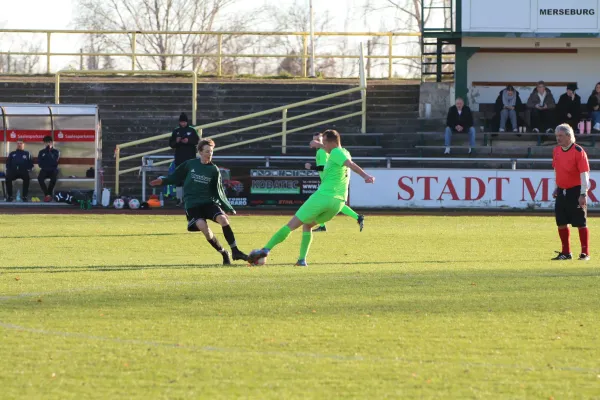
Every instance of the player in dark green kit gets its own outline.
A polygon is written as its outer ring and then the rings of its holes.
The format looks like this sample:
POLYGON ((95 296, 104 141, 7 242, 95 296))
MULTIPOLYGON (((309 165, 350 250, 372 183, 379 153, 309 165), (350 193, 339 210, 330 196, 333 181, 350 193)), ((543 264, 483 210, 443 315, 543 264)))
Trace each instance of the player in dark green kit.
POLYGON ((224 265, 231 265, 231 257, 235 260, 247 260, 247 255, 238 249, 233 231, 230 226, 229 221, 223 209, 235 215, 235 211, 227 199, 223 189, 220 172, 217 166, 211 162, 215 144, 210 138, 202 141, 198 145, 198 151, 201 159, 191 159, 178 166, 174 173, 165 178, 159 178, 150 182, 151 186, 168 185, 184 182, 184 201, 188 223, 188 232, 201 231, 205 236, 207 240, 222 256, 224 265), (232 251, 231 255, 221 245, 208 226, 207 220, 211 220, 222 226, 223 233, 232 251))
MULTIPOLYGON (((317 170, 322 182, 323 178, 323 172, 329 158, 329 153, 326 152, 323 146, 322 133, 317 133, 313 135, 313 140, 311 143, 311 147, 317 148, 316 157, 316 164, 314 168, 309 162, 305 164, 306 169, 317 170)), ((364 215, 359 215, 347 205, 345 205, 340 212, 356 220, 359 225, 360 231, 362 232, 364 225, 364 215)), ((318 228, 314 229, 314 232, 327 232, 326 226, 323 222, 318 228)))

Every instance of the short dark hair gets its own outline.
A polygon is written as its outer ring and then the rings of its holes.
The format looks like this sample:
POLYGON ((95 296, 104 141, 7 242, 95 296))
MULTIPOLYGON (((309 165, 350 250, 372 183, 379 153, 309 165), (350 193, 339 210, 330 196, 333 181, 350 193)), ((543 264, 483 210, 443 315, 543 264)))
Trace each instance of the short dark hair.
POLYGON ((545 87, 545 82, 542 80, 541 80, 537 82, 537 86, 542 85, 545 87))
POLYGON ((214 148, 215 146, 215 142, 211 139, 202 139, 204 140, 200 141, 197 147, 198 152, 201 152, 204 146, 208 146, 207 145, 214 148))
POLYGON ((341 144, 341 140, 340 135, 337 131, 332 129, 327 129, 329 130, 325 130, 322 134, 324 140, 330 142, 335 142, 339 147, 341 144))
POLYGON ((53 138, 50 136, 48 135, 44 137, 43 140, 44 143, 48 143, 53 142, 53 138))
POLYGON ((511 85, 507 85, 506 90, 509 91, 515 91, 514 87, 511 85))

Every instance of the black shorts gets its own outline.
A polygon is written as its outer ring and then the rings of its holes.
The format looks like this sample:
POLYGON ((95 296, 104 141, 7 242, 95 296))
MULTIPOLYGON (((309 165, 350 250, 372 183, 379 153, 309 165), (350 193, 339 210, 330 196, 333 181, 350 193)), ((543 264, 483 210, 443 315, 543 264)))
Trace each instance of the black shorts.
POLYGON ((574 227, 585 227, 587 222, 587 210, 579 207, 579 201, 581 186, 577 186, 569 189, 559 189, 555 203, 555 214, 557 227, 570 224, 574 227))
POLYGON ((215 204, 208 204, 206 205, 198 206, 186 210, 186 214, 188 223, 188 231, 193 232, 198 230, 196 225, 196 221, 201 220, 211 220, 217 223, 216 219, 219 215, 223 215, 225 214, 219 206, 215 204))

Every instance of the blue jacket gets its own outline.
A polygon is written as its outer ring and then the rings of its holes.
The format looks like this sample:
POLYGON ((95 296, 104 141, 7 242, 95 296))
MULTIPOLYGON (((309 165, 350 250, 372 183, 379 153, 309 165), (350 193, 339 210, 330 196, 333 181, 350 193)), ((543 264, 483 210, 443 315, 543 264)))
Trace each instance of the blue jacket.
POLYGON ((33 161, 29 152, 25 150, 16 150, 11 152, 7 158, 6 165, 6 170, 14 172, 19 171, 29 171, 33 169, 33 161))
POLYGON ((40 151, 38 155, 38 165, 41 170, 48 171, 53 171, 57 169, 59 162, 60 155, 60 151, 54 148, 50 149, 49 147, 46 147, 40 151))

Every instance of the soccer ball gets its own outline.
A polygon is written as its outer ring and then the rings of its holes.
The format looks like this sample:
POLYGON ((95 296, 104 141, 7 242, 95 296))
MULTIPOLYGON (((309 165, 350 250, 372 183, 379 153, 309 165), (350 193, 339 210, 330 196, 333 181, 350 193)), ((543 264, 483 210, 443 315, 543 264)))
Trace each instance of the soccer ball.
MULTIPOLYGON (((263 258, 260 258, 253 264, 250 265, 257 266, 262 266, 266 264, 266 257, 261 257, 263 258)), ((250 255, 251 255, 261 251, 257 249, 250 251, 250 255)))
POLYGON ((128 204, 130 209, 139 209, 140 206, 140 202, 136 199, 131 199, 128 204))
POLYGON ((120 198, 118 198, 114 200, 113 204, 115 209, 123 209, 125 204, 124 200, 120 198))

